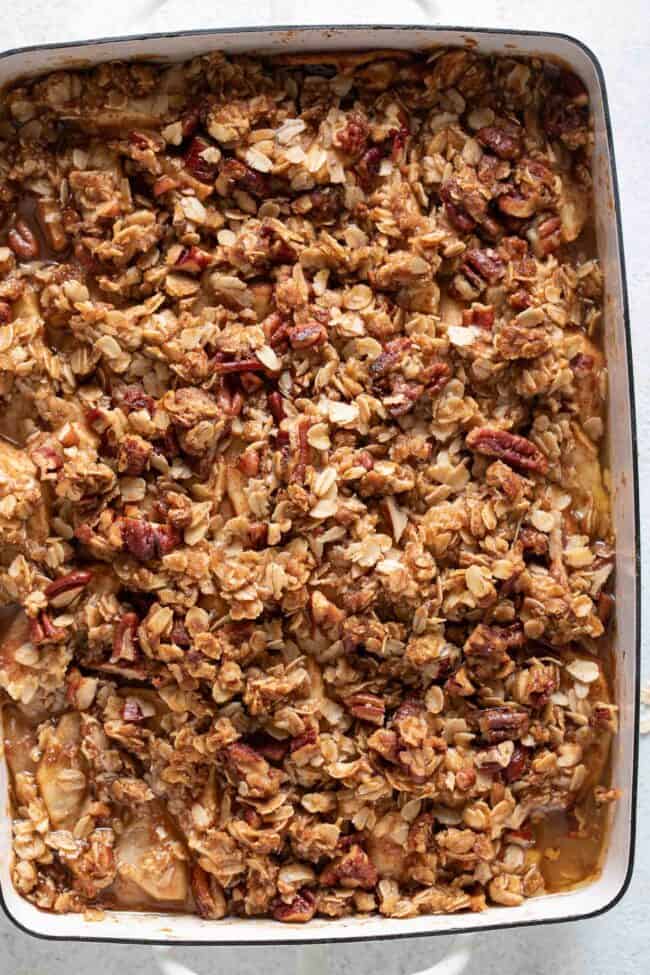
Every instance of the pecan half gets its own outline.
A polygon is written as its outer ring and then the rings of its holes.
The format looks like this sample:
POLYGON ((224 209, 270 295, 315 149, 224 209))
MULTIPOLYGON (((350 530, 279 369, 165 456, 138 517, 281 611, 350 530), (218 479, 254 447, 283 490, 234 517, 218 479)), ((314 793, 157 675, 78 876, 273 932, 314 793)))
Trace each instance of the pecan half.
POLYGON ((497 457, 516 469, 542 474, 546 473, 548 469, 548 460, 538 447, 526 438, 495 428, 486 427, 473 429, 466 437, 466 444, 473 450, 486 456, 497 457))
POLYGON ((25 220, 19 218, 8 232, 7 241, 9 246, 16 256, 22 260, 29 261, 36 259, 40 253, 40 246, 38 240, 25 220))
POLYGON ((67 605, 80 594, 92 578, 92 571, 76 570, 68 573, 49 583, 45 589, 44 594, 47 598, 50 604, 58 608, 67 605))
POLYGON ((487 709, 480 711, 474 720, 482 737, 490 744, 495 744, 507 740, 515 740, 523 737, 527 734, 529 726, 529 718, 527 712, 508 708, 504 706, 487 709))

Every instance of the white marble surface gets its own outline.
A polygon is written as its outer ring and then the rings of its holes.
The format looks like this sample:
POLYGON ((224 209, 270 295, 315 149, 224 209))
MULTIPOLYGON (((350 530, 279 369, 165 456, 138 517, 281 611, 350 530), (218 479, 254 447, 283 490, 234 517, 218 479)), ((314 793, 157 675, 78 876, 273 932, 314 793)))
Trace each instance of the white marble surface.
MULTIPOLYGON (((601 60, 609 90, 621 192, 632 323, 640 446, 640 467, 643 534, 650 533, 650 391, 650 149, 648 99, 650 84, 650 22, 646 0, 563 0, 519 0, 516 4, 498 0, 457 0, 453 2, 358 0, 353 6, 344 2, 309 0, 253 0, 248 4, 178 0, 112 0, 100 4, 92 0, 35 0, 22 4, 0 0, 2 26, 0 48, 101 36, 223 26, 323 24, 328 23, 414 23, 555 30, 575 35, 591 46, 601 60)), ((641 746, 640 808, 635 876, 625 899, 607 915, 591 921, 463 937, 462 946, 472 950, 467 972, 581 975, 634 975, 648 970, 648 930, 650 915, 650 737, 641 746)), ((0 975, 67 975, 100 969, 108 975, 148 975, 162 971, 167 975, 186 975, 188 968, 200 975, 218 972, 227 975, 288 975, 295 970, 315 975, 321 972, 320 961, 309 949, 285 948, 176 949, 163 952, 141 947, 47 943, 27 937, 0 916, 0 975)), ((340 946, 331 948, 332 973, 400 975, 426 969, 449 948, 448 939, 424 939, 419 941, 340 946)), ((644 678, 650 678, 650 655, 645 653, 644 678)), ((646 548, 644 566, 646 584, 649 574, 646 548)))

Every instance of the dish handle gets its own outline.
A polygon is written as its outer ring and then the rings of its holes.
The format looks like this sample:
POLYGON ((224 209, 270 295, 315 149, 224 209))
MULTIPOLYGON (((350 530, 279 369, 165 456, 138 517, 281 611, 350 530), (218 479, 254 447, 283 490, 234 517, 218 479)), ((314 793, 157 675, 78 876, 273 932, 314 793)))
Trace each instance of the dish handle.
MULTIPOLYGON (((336 962, 336 946, 324 944, 297 946, 295 950, 295 975, 333 975, 339 968, 336 962)), ((468 968, 471 957, 471 938, 456 936, 450 939, 447 952, 430 967, 409 973, 409 975, 462 975, 468 968)), ((152 948, 160 975, 199 975, 193 969, 177 959, 182 949, 164 946, 152 948)), ((363 951, 363 946, 359 945, 359 950, 363 951)))

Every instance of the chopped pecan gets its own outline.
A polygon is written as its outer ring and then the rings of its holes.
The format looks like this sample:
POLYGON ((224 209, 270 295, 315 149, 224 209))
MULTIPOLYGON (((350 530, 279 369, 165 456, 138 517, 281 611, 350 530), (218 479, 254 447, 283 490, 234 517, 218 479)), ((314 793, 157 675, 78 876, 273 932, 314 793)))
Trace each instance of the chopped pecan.
POLYGON ((303 733, 292 738, 290 744, 290 752, 293 753, 307 747, 316 745, 318 738, 318 730, 313 726, 307 727, 303 733))
POLYGON ((357 170, 360 180, 363 185, 367 185, 373 181, 379 173, 382 160, 386 155, 384 148, 377 146, 371 146, 362 156, 357 166, 357 170))
POLYGON ((147 395, 141 387, 133 385, 124 388, 117 394, 116 401, 127 413, 140 410, 145 410, 151 414, 153 413, 155 406, 155 401, 151 396, 147 395))
POLYGON ((308 432, 311 425, 311 421, 306 419, 299 422, 298 427, 298 449, 296 462, 293 469, 292 480, 300 482, 304 481, 307 465, 309 464, 311 456, 311 449, 308 440, 308 432))
POLYGON ((544 556, 548 555, 549 549, 548 536, 543 533, 526 526, 521 528, 518 539, 524 552, 537 556, 544 556))
POLYGON ((259 472, 260 466, 260 459, 258 451, 253 448, 248 448, 239 457, 237 464, 239 470, 248 477, 256 477, 259 472))
POLYGON ((177 259, 174 266, 179 270, 188 273, 199 273, 214 263, 214 257, 207 251, 193 245, 183 249, 177 259))
POLYGON ((301 215, 305 215, 316 224, 325 224, 332 223, 340 212, 342 201, 342 193, 339 186, 330 186, 323 188, 318 188, 296 198, 292 205, 292 210, 301 215))
POLYGON ((528 292, 523 289, 519 289, 510 295, 508 299, 509 303, 514 310, 519 311, 524 310, 532 305, 532 300, 528 292))
POLYGON ((345 704, 348 710, 357 718, 379 726, 383 725, 385 716, 385 704, 382 698, 376 695, 365 692, 360 692, 349 697, 345 700, 345 704))
POLYGON ((546 474, 548 467, 548 461, 540 449, 527 438, 494 428, 485 427, 472 429, 466 438, 466 443, 472 450, 490 457, 496 457, 513 467, 525 471, 546 474))
POLYGON ((47 612, 41 611, 38 616, 30 621, 29 635, 30 641, 36 645, 51 642, 63 642, 66 638, 66 633, 64 629, 55 626, 52 622, 47 612))
POLYGON ((179 619, 175 619, 172 627, 171 638, 172 642, 181 647, 186 648, 191 646, 192 640, 183 621, 179 619))
POLYGON ((282 762, 288 753, 290 744, 288 740, 279 740, 263 732, 257 732, 248 739, 248 744, 268 761, 278 763, 282 762))
POLYGON ((398 722, 408 718, 421 716, 425 711, 425 707, 423 701, 414 697, 409 697, 402 701, 393 716, 393 721, 398 722))
POLYGON ((391 380, 390 396, 386 398, 383 402, 391 416, 396 417, 402 416, 411 411, 424 392, 425 387, 421 384, 409 382, 399 377, 397 377, 391 380))
POLYGON ((423 378, 427 391, 430 395, 434 395, 441 391, 451 377, 452 371, 448 363, 441 361, 435 361, 423 370, 423 378))
POLYGON ((268 540, 268 525, 261 522, 254 522, 250 524, 248 531, 250 544, 253 549, 260 549, 266 547, 268 540))
POLYGON ((391 153, 391 157, 393 161, 397 161, 403 156, 410 136, 410 132, 407 125, 403 125, 398 129, 393 130, 388 134, 392 144, 391 153))
POLYGON ((570 150, 575 150, 586 143, 589 136, 588 123, 588 107, 579 100, 571 102, 563 92, 549 95, 542 107, 542 125, 548 137, 552 139, 560 139, 570 150))
POLYGON ((487 305, 473 304, 471 308, 463 310, 463 325, 476 325, 483 328, 491 329, 494 323, 495 312, 493 306, 487 305))
POLYGON ((268 176, 255 170, 235 158, 224 158, 221 162, 219 169, 219 185, 225 188, 226 193, 238 189, 249 193, 254 197, 262 199, 271 195, 271 184, 268 176))
POLYGON ((155 152, 159 152, 164 148, 165 144, 164 139, 156 133, 152 131, 143 131, 133 130, 128 133, 128 139, 129 145, 141 151, 148 150, 155 152))
POLYGON ((363 153, 369 136, 370 128, 367 117, 363 112, 355 110, 347 115, 344 125, 333 134, 333 145, 352 158, 356 158, 363 153))
POLYGON ((519 624, 514 624, 507 626, 492 625, 480 623, 472 631, 463 648, 468 667, 481 680, 499 675, 503 677, 512 669, 510 656, 508 651, 513 648, 517 649, 523 646, 524 642, 523 630, 519 624))
POLYGON ((477 141, 484 147, 488 149, 501 159, 512 160, 519 158, 522 152, 521 137, 516 131, 514 126, 509 127, 509 130, 495 126, 487 126, 479 130, 476 134, 477 141))
POLYGON ((202 868, 199 864, 195 863, 192 867, 190 877, 190 884, 197 910, 200 916, 207 919, 219 919, 224 917, 227 912, 227 903, 223 889, 214 876, 202 868))
POLYGON ((206 150, 210 150, 211 144, 206 140, 199 137, 195 137, 190 144, 184 156, 184 163, 186 168, 191 174, 196 179, 200 182, 208 184, 214 182, 217 175, 218 167, 217 163, 209 162, 205 157, 206 150))
POLYGON ((493 284, 502 279, 505 274, 505 265, 503 261, 496 251, 490 248, 486 249, 472 248, 466 252, 463 265, 465 269, 470 269, 481 277, 489 284, 493 284))
POLYGON ((383 350, 380 354, 370 365, 369 370, 371 377, 376 380, 383 377, 396 368, 405 352, 409 349, 412 343, 409 337, 401 336, 386 343, 383 350))
POLYGON ((323 325, 313 322, 306 323, 308 324, 295 326, 288 331, 288 338, 292 348, 298 350, 308 349, 318 345, 324 344, 327 340, 327 331, 323 325))
POLYGON ((281 901, 276 901, 273 911, 273 916, 275 920, 287 923, 305 923, 311 920, 314 916, 316 912, 316 900, 313 894, 308 890, 304 888, 288 903, 281 901))
POLYGON ((510 762, 503 772, 504 780, 509 784, 523 778, 527 771, 529 763, 528 756, 528 750, 517 743, 514 750, 510 762))
POLYGON ((275 391, 268 395, 268 403, 269 409, 274 420, 279 425, 285 417, 285 413, 282 396, 279 392, 275 391))
POLYGON ((125 722, 136 723, 141 723, 144 719, 144 715, 138 702, 133 698, 127 698, 122 707, 122 718, 125 722))
POLYGON ((147 468, 153 449, 151 443, 136 435, 127 434, 120 442, 118 448, 118 470, 130 476, 137 476, 142 474, 147 468))
POLYGON ((64 461, 63 449, 59 442, 52 438, 39 443, 30 450, 30 456, 43 475, 46 475, 59 470, 63 467, 64 461))
POLYGON ((137 655, 137 631, 139 624, 139 620, 137 614, 130 612, 122 615, 114 627, 112 656, 109 661, 113 663, 122 660, 131 662, 135 660, 137 655))
POLYGON ((124 518, 120 525, 123 542, 128 552, 140 561, 147 561, 153 559, 159 559, 170 552, 178 545, 179 536, 173 526, 153 524, 142 519, 124 518))
MULTIPOLYGON (((440 186, 440 197, 443 203, 445 212, 451 224, 460 231, 466 233, 471 232, 476 226, 477 221, 474 216, 469 213, 466 208, 467 195, 462 191, 458 183, 454 180, 449 180, 440 186)), ((481 207, 480 211, 484 214, 487 207, 481 207)))
POLYGON ((371 891, 376 885, 379 878, 377 870, 362 847, 354 843, 349 850, 326 866, 320 877, 320 883, 327 886, 339 885, 345 888, 352 889, 360 888, 371 891))

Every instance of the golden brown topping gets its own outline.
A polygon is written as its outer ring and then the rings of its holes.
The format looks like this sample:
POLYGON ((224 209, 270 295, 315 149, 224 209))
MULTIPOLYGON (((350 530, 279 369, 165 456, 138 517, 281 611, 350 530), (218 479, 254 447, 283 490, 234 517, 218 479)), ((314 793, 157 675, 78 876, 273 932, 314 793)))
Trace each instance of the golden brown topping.
POLYGON ((613 558, 608 479, 599 455, 605 432, 607 373, 601 347, 602 273, 590 250, 591 137, 587 92, 579 80, 537 58, 489 57, 459 50, 256 57, 211 53, 175 66, 115 63, 28 80, 2 93, 4 247, 0 248, 0 533, 5 544, 0 594, 17 612, 0 647, 0 679, 13 803, 14 882, 35 905, 56 911, 117 907, 193 911, 207 919, 266 916, 288 923, 377 911, 392 918, 517 904, 544 888, 531 820, 558 809, 587 815, 587 802, 612 800, 602 776, 618 717, 599 657, 599 641, 613 609, 607 589, 613 558))

